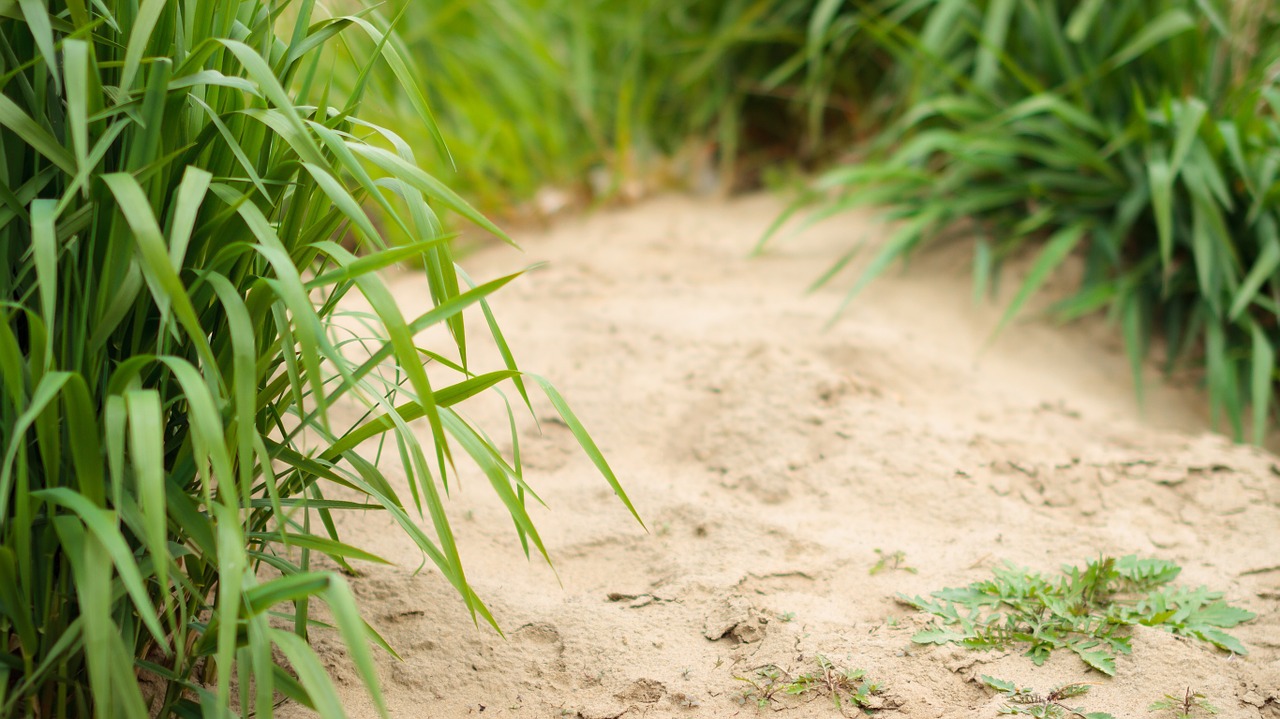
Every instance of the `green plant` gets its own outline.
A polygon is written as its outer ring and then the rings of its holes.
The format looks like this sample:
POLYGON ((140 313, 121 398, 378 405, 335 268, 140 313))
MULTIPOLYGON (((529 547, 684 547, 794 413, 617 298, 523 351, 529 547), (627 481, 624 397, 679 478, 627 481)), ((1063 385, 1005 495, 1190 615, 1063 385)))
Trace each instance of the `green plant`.
POLYGON ((1044 719, 1066 719, 1070 717, 1080 717, 1084 719, 1115 719, 1111 714, 1103 712, 1084 713, 1082 708, 1065 706, 1061 701, 1084 695, 1089 691, 1090 685, 1086 683, 1070 683, 1062 685, 1043 695, 1037 694, 1030 689, 1019 687, 1012 683, 985 675, 981 675, 980 679, 982 683, 1005 696, 1007 702, 1000 710, 1000 714, 1022 715, 1044 719))
POLYGON ((1218 714, 1218 709, 1208 701, 1204 695, 1198 692, 1193 693, 1189 686, 1182 697, 1166 693, 1162 699, 1152 703, 1148 708, 1149 712, 1167 711, 1172 712, 1176 719, 1192 719, 1198 710, 1210 714, 1218 714))
POLYGON ((889 553, 885 553, 877 547, 874 551, 878 557, 876 563, 870 568, 868 573, 873 576, 885 570, 904 571, 915 575, 919 571, 913 567, 905 565, 905 552, 898 550, 889 553))
MULTIPOLYGON (((1159 334, 1164 338, 1167 370, 1186 364, 1203 368, 1214 418, 1225 416, 1235 437, 1261 442, 1277 406, 1276 350, 1280 343, 1280 172, 1280 92, 1276 71, 1280 57, 1280 11, 1268 0, 1166 0, 1138 3, 990 0, 886 0, 864 4, 858 23, 896 60, 887 92, 900 99, 901 114, 868 149, 873 161, 833 169, 791 211, 814 207, 811 222, 856 206, 885 206, 896 227, 848 291, 846 303, 896 260, 960 227, 978 236, 973 263, 975 295, 991 290, 1003 262, 1033 246, 1041 248, 996 329, 1005 326, 1070 255, 1083 260, 1083 282, 1076 295, 1056 305, 1053 312, 1064 320, 1103 310, 1121 327, 1140 394, 1142 362, 1159 334)), ((830 281, 859 246, 819 281, 830 281)))
MULTIPOLYGON (((529 198, 547 184, 577 188, 587 199, 614 196, 633 180, 685 182, 701 171, 732 175, 735 167, 750 174, 782 157, 810 164, 847 139, 851 128, 866 126, 870 110, 865 102, 881 74, 863 51, 871 49, 839 3, 813 3, 806 0, 501 0, 481 4, 464 0, 394 1, 390 6, 404 11, 404 34, 415 63, 432 81, 428 88, 443 134, 450 139, 451 158, 430 158, 441 167, 456 166, 458 186, 485 206, 500 209, 529 198)), ((396 122, 408 137, 433 142, 406 103, 396 122)))
POLYGON ((971 649, 1002 650, 1027 644, 1026 655, 1040 666, 1054 650, 1069 649, 1090 667, 1110 676, 1115 674, 1115 656, 1132 652, 1127 628, 1136 625, 1155 627, 1208 642, 1222 650, 1244 655, 1248 650, 1224 630, 1255 618, 1253 613, 1227 604, 1218 592, 1169 586, 1182 569, 1169 562, 1130 555, 1118 559, 1104 558, 1088 562, 1085 568, 1063 566, 1063 575, 1055 580, 1010 564, 993 570, 994 577, 959 588, 949 588, 931 593, 932 600, 898 594, 899 601, 936 616, 934 626, 912 636, 915 642, 925 644, 955 643, 971 649))
POLYGON ((816 670, 795 675, 775 665, 767 665, 756 669, 751 677, 734 677, 749 685, 740 696, 740 701, 754 703, 760 708, 767 708, 784 696, 800 696, 811 694, 830 697, 837 708, 847 705, 869 713, 882 706, 878 699, 883 693, 882 685, 867 678, 864 670, 839 667, 822 655, 816 655, 816 670))
POLYGON ((0 466, 0 717, 270 716, 279 693, 333 718, 344 713, 325 669, 306 643, 315 598, 324 602, 374 700, 381 707, 369 640, 388 647, 360 617, 345 579, 315 567, 320 554, 352 573, 356 561, 386 561, 339 540, 333 519, 339 510, 380 511, 392 518, 457 590, 475 619, 494 620, 467 582, 443 504, 450 468, 463 459, 479 468, 510 512, 522 541, 547 554, 523 504, 530 495, 516 454, 508 461, 457 408, 475 394, 510 384, 527 403, 525 376, 540 386, 613 487, 627 501, 599 451, 549 383, 518 371, 485 299, 514 275, 474 285, 456 268, 435 211, 446 208, 501 237, 502 232, 418 166, 410 147, 387 129, 360 118, 365 81, 340 95, 329 85, 331 41, 353 33, 377 50, 361 78, 389 70, 426 124, 431 119, 397 42, 370 12, 316 20, 313 2, 19 1, 0 12, 0 466), (421 269, 424 312, 406 318, 376 272, 402 262, 421 269), (469 363, 463 310, 480 310, 506 366, 478 374, 469 363), (410 240, 391 246, 363 210, 367 202, 410 240), (450 330, 452 348, 421 348, 416 335, 436 325, 450 330), (376 465, 384 457, 401 460, 408 481, 397 487, 376 465), (371 310, 348 312, 341 301, 354 291, 371 310), (430 441, 421 443, 408 423, 423 418, 430 441), (432 518, 434 538, 418 527, 413 515, 432 518), (356 257, 339 240, 355 237, 364 253, 356 257))

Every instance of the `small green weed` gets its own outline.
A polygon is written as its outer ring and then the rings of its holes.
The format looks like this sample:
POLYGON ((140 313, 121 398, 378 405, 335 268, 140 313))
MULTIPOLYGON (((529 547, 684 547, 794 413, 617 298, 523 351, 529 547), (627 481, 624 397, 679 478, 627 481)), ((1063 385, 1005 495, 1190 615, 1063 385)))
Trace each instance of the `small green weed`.
POLYGON ((734 677, 749 685, 738 698, 739 703, 753 703, 760 708, 767 708, 785 696, 801 696, 811 694, 830 697, 837 708, 845 706, 855 707, 870 713, 882 707, 884 703, 878 698, 882 693, 882 686, 867 677, 864 670, 842 668, 821 655, 816 655, 816 671, 794 675, 776 665, 766 665, 756 669, 751 677, 734 677))
POLYGON ((885 570, 898 570, 915 574, 919 571, 913 567, 905 565, 905 552, 898 550, 887 553, 878 548, 873 550, 879 558, 869 571, 869 574, 873 576, 885 570))
POLYGON ((1148 712, 1171 711, 1177 719, 1193 719, 1198 709, 1208 714, 1218 714, 1218 709, 1208 701, 1204 695, 1198 692, 1193 693, 1189 686, 1184 696, 1180 697, 1166 693, 1162 699, 1151 704, 1148 708, 1148 712))
POLYGON ((979 678, 986 685, 1004 695, 1006 703, 1000 710, 1000 714, 1029 716, 1044 719, 1066 719, 1070 717, 1082 717, 1086 719, 1115 719, 1110 713, 1096 712, 1085 713, 1082 707, 1069 707, 1061 701, 1086 694, 1092 685, 1085 683, 1070 683, 1062 685, 1043 695, 1038 694, 1028 688, 1018 687, 1014 683, 983 675, 979 678))
POLYGON ((899 601, 935 615, 939 620, 934 627, 914 634, 913 641, 924 644, 955 643, 972 649, 1001 650, 1023 644, 1030 645, 1025 654, 1040 666, 1054 649, 1071 649, 1089 666, 1108 675, 1115 675, 1115 656, 1132 652, 1127 627, 1137 625, 1159 627, 1179 635, 1193 637, 1240 655, 1248 652, 1237 639, 1223 631, 1255 617, 1254 613, 1226 604, 1220 592, 1167 586, 1179 575, 1181 568, 1170 562, 1131 555, 1119 559, 1103 558, 1089 562, 1085 568, 1063 567, 1063 575, 1055 580, 1009 564, 994 570, 994 577, 962 588, 948 588, 932 593, 933 600, 899 594, 899 601))

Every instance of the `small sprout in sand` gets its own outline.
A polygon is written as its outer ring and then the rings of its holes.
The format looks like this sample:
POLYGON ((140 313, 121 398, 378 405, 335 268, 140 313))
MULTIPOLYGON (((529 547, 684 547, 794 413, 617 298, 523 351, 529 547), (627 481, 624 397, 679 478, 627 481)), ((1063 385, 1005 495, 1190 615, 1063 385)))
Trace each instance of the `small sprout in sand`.
POLYGON ((814 670, 795 675, 775 665, 770 664, 757 668, 751 677, 734 677, 749 685, 737 698, 740 704, 753 703, 760 708, 767 708, 784 697, 809 695, 830 697, 837 708, 845 706, 855 707, 869 713, 884 706, 881 685, 866 677, 865 670, 839 667, 822 655, 816 655, 814 670))
POLYGON ((786 623, 792 622, 796 616, 796 612, 782 612, 778 616, 779 621, 786 623))
POLYGON ((1083 695, 1089 691, 1091 684, 1082 682, 1064 684, 1043 695, 1039 694, 1028 688, 1016 686, 1013 682, 1005 681, 983 674, 980 678, 983 684, 997 691, 1005 697, 1006 703, 1000 710, 1000 714, 1029 716, 1039 719, 1115 719, 1110 713, 1096 712, 1085 713, 1081 707, 1068 707, 1062 701, 1083 695))
POLYGON ((1103 558, 1088 562, 1086 567, 1064 567, 1061 577, 1047 577, 1010 564, 992 570, 995 577, 960 588, 949 588, 931 593, 932 600, 898 594, 898 601, 934 615, 934 626, 912 636, 913 642, 925 644, 955 643, 970 649, 1006 650, 1016 646, 1027 646, 1025 654, 1037 665, 1043 664, 1054 650, 1069 649, 1091 668, 1114 677, 1116 655, 1132 652, 1127 627, 1139 624, 1202 640, 1226 651, 1244 655, 1247 650, 1237 639, 1223 631, 1255 618, 1254 613, 1226 604, 1220 592, 1169 586, 1182 570, 1174 563, 1156 559, 1140 559, 1133 554, 1119 559, 1103 558))
POLYGON ((916 568, 905 565, 905 552, 898 550, 892 552, 886 553, 877 547, 874 551, 879 558, 875 564, 869 569, 869 574, 873 576, 885 570, 898 570, 915 574, 919 571, 916 568))
POLYGON ((1208 701, 1204 695, 1198 692, 1193 693, 1189 686, 1184 696, 1180 697, 1166 693, 1162 699, 1151 704, 1148 708, 1148 712, 1171 711, 1176 719, 1194 719, 1198 712, 1211 715, 1218 713, 1218 709, 1208 701))

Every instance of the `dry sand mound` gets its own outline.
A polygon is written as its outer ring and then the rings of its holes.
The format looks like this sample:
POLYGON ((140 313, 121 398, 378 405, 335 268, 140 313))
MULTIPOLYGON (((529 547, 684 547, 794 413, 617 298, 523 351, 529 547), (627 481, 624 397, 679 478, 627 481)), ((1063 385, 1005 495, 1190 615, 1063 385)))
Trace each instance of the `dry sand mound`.
MULTIPOLYGON (((1144 418, 1135 405, 1127 365, 1105 328, 1019 323, 982 351, 999 309, 971 303, 962 254, 947 249, 921 257, 910 273, 874 283, 831 329, 823 329, 840 297, 838 288, 806 297, 802 290, 861 234, 884 234, 862 217, 839 217, 753 260, 746 251, 780 209, 776 200, 757 196, 724 204, 674 197, 570 222, 548 233, 518 237, 527 255, 496 248, 467 259, 472 275, 488 277, 542 259, 551 264, 504 289, 494 305, 520 363, 556 381, 603 448, 651 530, 647 534, 630 519, 548 408, 540 408, 541 435, 528 423, 522 445, 529 480, 551 508, 534 512, 556 566, 523 559, 510 521, 482 478, 465 476, 450 505, 469 578, 508 634, 474 627, 448 584, 430 569, 415 574, 420 555, 374 515, 346 518, 345 538, 401 562, 399 567, 371 567, 352 583, 368 617, 404 657, 379 659, 390 708, 395 717, 747 717, 772 713, 743 702, 743 677, 768 664, 799 673, 820 654, 881 680, 885 717, 996 717, 1001 703, 974 681, 986 673, 1045 689, 1070 680, 1099 682, 1081 703, 1119 718, 1145 716, 1148 703, 1189 686, 1205 694, 1225 717, 1280 717, 1280 460, 1207 433, 1198 395, 1149 382, 1144 418), (1101 554, 1156 556, 1182 564, 1182 583, 1216 588, 1259 618, 1232 631, 1252 652, 1239 658, 1155 629, 1139 628, 1114 680, 1089 673, 1076 657, 1055 657, 1039 669, 1017 653, 985 653, 911 643, 925 619, 892 598, 975 582, 1003 559, 1048 572, 1101 554), (916 571, 868 573, 878 550, 901 553, 916 571)), ((374 716, 334 637, 318 641, 356 717, 374 716)), ((827 698, 799 697, 775 705, 787 717, 830 717, 842 714, 827 698)), ((408 274, 393 281, 406 307, 423 304, 420 279, 408 274)), ((506 420, 493 407, 479 406, 471 413, 500 436, 506 420)))

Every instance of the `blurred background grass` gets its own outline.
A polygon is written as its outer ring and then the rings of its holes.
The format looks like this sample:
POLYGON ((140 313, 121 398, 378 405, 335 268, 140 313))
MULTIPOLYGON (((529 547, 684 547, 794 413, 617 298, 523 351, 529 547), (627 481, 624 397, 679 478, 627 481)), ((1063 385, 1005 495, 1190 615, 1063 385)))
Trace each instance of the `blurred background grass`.
MULTIPOLYGON (((429 160, 482 208, 508 218, 527 219, 674 187, 707 193, 739 191, 820 173, 814 182, 792 183, 793 213, 819 219, 863 204, 883 208, 902 228, 851 287, 850 298, 885 267, 967 219, 977 235, 973 273, 979 294, 993 286, 1004 260, 1032 248, 1040 254, 1005 316, 1011 319, 1064 259, 1079 255, 1086 267, 1078 294, 1053 309, 1062 320, 1105 311, 1123 332, 1136 379, 1154 346, 1164 367, 1201 369, 1215 420, 1237 439, 1262 440, 1276 407, 1280 242, 1277 234, 1280 160, 1280 8, 1266 0, 818 0, 720 0, 397 2, 388 8, 425 83, 451 157, 439 152, 429 160)), ((431 141, 411 120, 398 125, 418 146, 431 141)), ((411 118, 408 105, 392 114, 411 118)))

